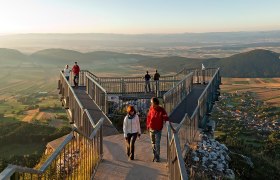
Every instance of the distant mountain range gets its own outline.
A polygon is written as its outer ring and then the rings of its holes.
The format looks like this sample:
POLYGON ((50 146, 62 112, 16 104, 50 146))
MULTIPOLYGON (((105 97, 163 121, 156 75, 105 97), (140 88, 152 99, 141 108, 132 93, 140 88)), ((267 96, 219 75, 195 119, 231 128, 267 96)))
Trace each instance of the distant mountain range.
POLYGON ((152 60, 145 60, 138 63, 143 64, 146 66, 158 67, 166 71, 177 71, 183 67, 201 67, 202 62, 206 67, 220 67, 222 75, 225 77, 252 77, 250 78, 257 77, 280 77, 280 73, 279 69, 280 67, 280 63, 279 54, 271 51, 259 49, 258 50, 254 50, 247 52, 234 55, 229 57, 223 58, 199 59, 192 59, 181 57, 175 57, 155 58, 151 61, 152 60))
POLYGON ((65 64, 72 65, 74 61, 78 61, 84 67, 90 66, 101 67, 106 71, 106 67, 116 68, 121 65, 129 67, 140 66, 159 69, 160 72, 176 72, 185 67, 191 68, 200 67, 202 62, 207 67, 221 67, 222 76, 227 77, 280 77, 280 63, 279 54, 271 51, 260 49, 234 55, 229 57, 223 58, 199 59, 195 59, 176 56, 164 57, 158 57, 146 56, 135 54, 127 54, 104 51, 100 51, 83 53, 77 51, 62 49, 47 49, 36 52, 30 55, 26 55, 16 50, 10 49, 0 49, 0 62, 2 67, 8 66, 12 67, 22 63, 26 63, 31 62, 43 66, 64 67, 65 64))

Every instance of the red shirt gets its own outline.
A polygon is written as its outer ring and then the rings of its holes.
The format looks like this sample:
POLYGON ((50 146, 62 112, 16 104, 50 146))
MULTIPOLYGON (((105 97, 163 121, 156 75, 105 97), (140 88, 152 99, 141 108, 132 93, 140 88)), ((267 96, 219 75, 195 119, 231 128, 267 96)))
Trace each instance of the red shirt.
POLYGON ((158 130, 162 130, 163 126, 163 121, 168 121, 168 116, 166 112, 163 108, 159 106, 155 107, 151 106, 148 113, 147 118, 147 123, 146 121, 147 129, 158 130))
POLYGON ((79 75, 80 69, 78 65, 74 65, 72 69, 73 74, 75 75, 79 75))

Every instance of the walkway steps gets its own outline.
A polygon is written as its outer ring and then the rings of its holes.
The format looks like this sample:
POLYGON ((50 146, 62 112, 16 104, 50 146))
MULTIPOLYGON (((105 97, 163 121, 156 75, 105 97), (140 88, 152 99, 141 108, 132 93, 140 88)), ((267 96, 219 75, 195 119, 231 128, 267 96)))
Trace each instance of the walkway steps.
POLYGON ((94 179, 99 180, 124 180, 122 179, 131 180, 164 180, 168 179, 167 156, 166 145, 166 130, 165 126, 162 133, 161 146, 161 162, 152 162, 152 151, 150 139, 148 134, 142 134, 140 138, 136 140, 135 149, 136 147, 135 156, 135 160, 128 160, 126 153, 125 143, 124 139, 123 134, 116 135, 104 137, 103 142, 104 154, 104 158, 102 162, 99 166, 95 175, 94 179))
POLYGON ((76 95, 85 109, 88 109, 91 116, 94 122, 97 123, 102 117, 105 119, 103 127, 103 135, 106 136, 114 135, 118 134, 118 132, 111 122, 103 113, 90 97, 86 92, 86 91, 85 87, 80 87, 76 89, 74 89, 76 95))

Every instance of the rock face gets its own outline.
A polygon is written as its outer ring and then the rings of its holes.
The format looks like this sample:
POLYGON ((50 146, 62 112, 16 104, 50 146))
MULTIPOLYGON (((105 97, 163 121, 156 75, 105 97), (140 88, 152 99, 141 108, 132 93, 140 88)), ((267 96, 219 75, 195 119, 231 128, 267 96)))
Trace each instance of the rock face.
POLYGON ((200 134, 201 138, 201 142, 198 143, 196 147, 190 150, 186 155, 185 160, 188 172, 189 173, 191 177, 198 178, 216 179, 218 178, 235 179, 234 171, 229 168, 229 164, 230 158, 228 154, 228 149, 224 144, 220 144, 219 142, 214 139, 210 139, 206 134, 200 134))

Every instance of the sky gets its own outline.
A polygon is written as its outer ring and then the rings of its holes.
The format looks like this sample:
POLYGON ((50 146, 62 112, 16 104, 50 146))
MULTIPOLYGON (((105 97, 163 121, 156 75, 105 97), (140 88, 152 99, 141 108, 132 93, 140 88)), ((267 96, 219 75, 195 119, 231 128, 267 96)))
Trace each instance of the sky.
POLYGON ((0 0, 0 34, 27 33, 105 33, 128 34, 161 33, 191 33, 214 32, 247 31, 257 31, 280 30, 280 25, 279 21, 280 17, 280 0, 0 0))

